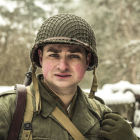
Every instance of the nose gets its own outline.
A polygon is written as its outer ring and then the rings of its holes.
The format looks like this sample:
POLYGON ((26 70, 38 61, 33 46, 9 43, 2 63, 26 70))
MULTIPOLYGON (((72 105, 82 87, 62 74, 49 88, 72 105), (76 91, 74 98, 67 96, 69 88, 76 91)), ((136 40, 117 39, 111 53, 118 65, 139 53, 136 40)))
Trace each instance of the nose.
POLYGON ((62 71, 68 70, 69 66, 67 61, 66 58, 61 58, 58 63, 57 68, 62 71))

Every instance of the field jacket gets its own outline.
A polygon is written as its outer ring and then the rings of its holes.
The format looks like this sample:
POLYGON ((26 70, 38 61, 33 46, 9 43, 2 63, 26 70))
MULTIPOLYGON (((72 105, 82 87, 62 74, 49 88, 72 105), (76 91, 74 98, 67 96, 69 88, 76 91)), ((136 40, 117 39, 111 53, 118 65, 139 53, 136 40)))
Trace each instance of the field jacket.
MULTIPOLYGON (((41 96, 41 103, 42 107, 41 112, 40 114, 34 113, 33 117, 32 126, 32 132, 33 140, 73 140, 72 136, 67 132, 67 131, 57 120, 51 113, 54 109, 57 106, 68 118, 68 115, 60 103, 56 100, 45 90, 40 81, 40 76, 38 76, 39 91, 41 96)), ((88 99, 87 94, 82 91, 78 85, 77 90, 77 98, 75 102, 75 106, 73 115, 71 121, 82 134, 85 138, 85 140, 102 140, 102 138, 98 136, 98 133, 100 129, 100 123, 96 116, 97 116, 96 110, 93 105, 88 99)), ((14 89, 13 91, 3 92, 5 93, 0 93, 0 140, 6 140, 8 135, 8 134, 12 121, 16 105, 16 92, 14 89)), ((108 107, 101 103, 97 100, 93 99, 96 104, 99 107, 102 117, 104 112, 111 112, 111 111, 108 107)), ((33 86, 31 83, 30 88, 33 96, 32 99, 34 109, 35 111, 35 98, 33 86)), ((22 134, 23 128, 23 123, 22 125, 18 139, 20 140, 22 134)))

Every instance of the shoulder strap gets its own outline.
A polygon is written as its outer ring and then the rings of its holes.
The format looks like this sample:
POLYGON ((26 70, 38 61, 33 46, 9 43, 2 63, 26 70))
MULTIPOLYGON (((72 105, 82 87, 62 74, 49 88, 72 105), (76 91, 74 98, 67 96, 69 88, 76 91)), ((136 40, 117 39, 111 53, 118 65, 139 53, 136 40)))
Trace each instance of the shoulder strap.
POLYGON ((66 115, 57 107, 55 107, 54 112, 53 110, 52 114, 65 128, 71 135, 74 139, 75 140, 84 140, 84 137, 81 133, 74 125, 69 119, 70 118, 66 117, 66 115))
POLYGON ((22 122, 23 117, 26 104, 26 96, 27 98, 26 93, 26 89, 24 85, 20 85, 18 83, 15 87, 16 89, 17 99, 17 103, 15 111, 13 118, 13 119, 9 133, 7 140, 17 140, 19 133, 22 122))
POLYGON ((30 86, 28 86, 26 87, 27 91, 27 100, 24 116, 24 129, 22 135, 21 140, 32 140, 32 125, 31 124, 33 116, 33 107, 32 98, 32 94, 30 88, 30 86))

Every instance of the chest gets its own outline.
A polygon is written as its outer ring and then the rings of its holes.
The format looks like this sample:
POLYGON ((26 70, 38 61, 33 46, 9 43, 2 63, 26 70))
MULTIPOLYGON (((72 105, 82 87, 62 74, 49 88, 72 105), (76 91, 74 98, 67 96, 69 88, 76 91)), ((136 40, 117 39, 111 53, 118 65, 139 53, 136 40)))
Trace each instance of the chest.
MULTIPOLYGON (((52 114, 51 114, 46 117, 44 117, 41 115, 34 115, 32 122, 32 134, 33 140, 73 140, 73 139, 66 129, 62 126, 52 114)), ((74 125, 80 129, 80 132, 84 135, 85 139, 86 140, 100 140, 100 139, 97 134, 98 134, 99 128, 100 130, 100 125, 98 121, 93 120, 95 123, 89 126, 89 124, 86 118, 84 117, 83 116, 83 121, 75 122, 74 122, 75 124, 74 125)), ((22 123, 22 128, 20 132, 19 139, 20 140, 23 130, 23 125, 22 123)), ((81 120, 80 117, 79 120, 81 120)))

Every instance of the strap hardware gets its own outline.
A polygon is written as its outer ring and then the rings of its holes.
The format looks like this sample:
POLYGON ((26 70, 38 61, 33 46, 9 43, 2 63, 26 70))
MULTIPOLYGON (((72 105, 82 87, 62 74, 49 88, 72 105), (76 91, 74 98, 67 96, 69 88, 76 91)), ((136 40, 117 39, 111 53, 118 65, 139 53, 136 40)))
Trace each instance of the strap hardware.
POLYGON ((29 121, 28 123, 24 123, 24 130, 32 130, 32 125, 29 121))

